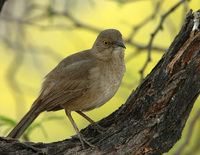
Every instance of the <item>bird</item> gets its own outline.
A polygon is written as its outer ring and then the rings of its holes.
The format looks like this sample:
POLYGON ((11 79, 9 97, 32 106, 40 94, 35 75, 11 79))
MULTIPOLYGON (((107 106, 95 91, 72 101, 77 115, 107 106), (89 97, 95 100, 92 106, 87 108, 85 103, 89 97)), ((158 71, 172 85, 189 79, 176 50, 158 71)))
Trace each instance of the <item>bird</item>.
POLYGON ((96 108, 100 107, 110 100, 114 96, 118 89, 121 83, 126 70, 125 61, 124 62, 125 50, 126 48, 123 42, 122 35, 120 31, 115 29, 107 29, 100 32, 95 41, 91 49, 82 51, 71 55, 65 58, 51 71, 46 75, 42 84, 40 92, 37 99, 33 103, 30 109, 14 128, 8 135, 7 138, 11 138, 17 140, 20 138, 33 121, 43 112, 56 111, 64 109, 67 117, 68 117, 79 138, 84 149, 86 144, 91 145, 81 134, 74 120, 71 115, 71 111, 75 111, 91 123, 94 124, 96 123, 86 115, 83 112, 92 110, 96 108))

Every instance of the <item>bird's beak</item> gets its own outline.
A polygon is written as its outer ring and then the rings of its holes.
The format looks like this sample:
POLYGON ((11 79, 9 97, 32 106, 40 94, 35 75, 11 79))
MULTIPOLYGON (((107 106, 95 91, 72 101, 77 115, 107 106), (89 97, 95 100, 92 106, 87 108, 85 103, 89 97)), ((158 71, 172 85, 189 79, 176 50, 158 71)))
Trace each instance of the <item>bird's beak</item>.
POLYGON ((126 48, 123 42, 119 40, 118 39, 115 43, 115 45, 119 46, 126 49, 126 48))

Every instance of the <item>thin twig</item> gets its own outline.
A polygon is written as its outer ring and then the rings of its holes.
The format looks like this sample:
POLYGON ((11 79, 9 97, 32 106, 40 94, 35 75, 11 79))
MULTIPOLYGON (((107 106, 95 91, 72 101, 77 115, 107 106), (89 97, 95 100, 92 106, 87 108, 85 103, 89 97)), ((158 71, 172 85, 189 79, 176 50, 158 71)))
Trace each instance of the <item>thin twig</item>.
POLYGON ((5 5, 6 0, 1 0, 0 3, 0 13, 1 13, 4 3, 5 5))
POLYGON ((186 138, 185 142, 178 148, 180 149, 176 149, 178 150, 173 154, 176 155, 181 155, 184 150, 189 142, 191 138, 194 128, 195 125, 200 116, 200 108, 194 117, 190 125, 189 126, 189 127, 186 138))
POLYGON ((146 18, 140 23, 132 28, 133 30, 130 34, 127 40, 128 42, 132 42, 131 41, 135 35, 139 32, 139 30, 151 21, 156 17, 157 14, 158 16, 158 12, 160 8, 160 7, 164 0, 159 1, 157 2, 154 10, 152 14, 146 18))
POLYGON ((171 13, 180 6, 183 2, 187 1, 189 0, 182 0, 180 1, 170 9, 162 16, 158 26, 157 27, 151 35, 150 42, 149 40, 148 47, 148 53, 146 61, 144 65, 140 71, 141 77, 141 81, 143 80, 144 72, 148 64, 151 60, 151 54, 153 41, 156 35, 159 31, 160 30, 164 29, 163 28, 163 24, 165 20, 170 14, 171 13))

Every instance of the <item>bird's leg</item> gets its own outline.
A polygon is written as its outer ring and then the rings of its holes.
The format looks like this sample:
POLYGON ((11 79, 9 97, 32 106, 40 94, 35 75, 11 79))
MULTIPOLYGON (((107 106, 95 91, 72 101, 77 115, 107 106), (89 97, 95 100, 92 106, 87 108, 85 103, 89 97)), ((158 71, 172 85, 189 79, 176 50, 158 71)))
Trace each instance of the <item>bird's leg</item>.
POLYGON ((74 128, 79 138, 83 148, 84 150, 85 148, 84 142, 90 146, 94 148, 99 149, 97 147, 89 142, 83 137, 79 131, 77 126, 71 115, 71 111, 65 110, 65 112, 70 121, 74 128))
POLYGON ((90 122, 97 131, 98 132, 102 134, 103 134, 106 129, 107 131, 107 129, 102 127, 102 126, 99 125, 86 115, 82 112, 80 111, 75 111, 83 117, 90 122))

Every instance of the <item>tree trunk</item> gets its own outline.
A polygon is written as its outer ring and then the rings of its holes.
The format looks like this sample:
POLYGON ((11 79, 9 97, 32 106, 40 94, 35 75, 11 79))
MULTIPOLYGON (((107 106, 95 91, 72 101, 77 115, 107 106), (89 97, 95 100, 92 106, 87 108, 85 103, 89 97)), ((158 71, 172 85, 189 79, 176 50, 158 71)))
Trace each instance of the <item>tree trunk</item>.
POLYGON ((130 95, 125 104, 112 114, 98 122, 99 125, 107 129, 104 133, 99 133, 95 131, 91 125, 81 131, 82 134, 86 139, 99 148, 99 150, 88 146, 85 150, 82 149, 80 141, 75 137, 60 142, 48 143, 50 144, 39 143, 12 141, 2 138, 0 140, 0 152, 4 154, 34 154, 32 153, 41 154, 109 154, 132 154, 136 155, 147 154, 161 154, 170 150, 181 137, 181 134, 195 101, 199 95, 200 91, 200 37, 199 26, 200 10, 192 15, 192 11, 189 12, 183 25, 178 35, 177 35, 169 48, 155 67, 147 77, 142 82, 134 92, 130 95))

